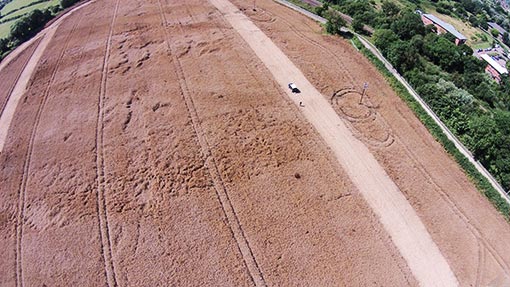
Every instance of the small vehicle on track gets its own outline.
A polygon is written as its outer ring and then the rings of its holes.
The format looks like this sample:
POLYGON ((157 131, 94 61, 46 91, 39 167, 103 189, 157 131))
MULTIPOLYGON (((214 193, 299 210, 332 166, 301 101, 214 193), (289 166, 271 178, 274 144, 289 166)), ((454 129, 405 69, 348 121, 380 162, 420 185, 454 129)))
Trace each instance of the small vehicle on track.
POLYGON ((300 91, 295 84, 291 82, 291 83, 288 84, 289 89, 294 93, 300 93, 300 91))

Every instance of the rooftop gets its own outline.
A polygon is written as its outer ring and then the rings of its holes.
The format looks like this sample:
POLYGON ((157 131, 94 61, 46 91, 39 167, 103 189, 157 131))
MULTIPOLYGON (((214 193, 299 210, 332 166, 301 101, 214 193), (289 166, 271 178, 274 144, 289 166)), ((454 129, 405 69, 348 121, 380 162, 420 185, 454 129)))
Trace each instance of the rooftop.
POLYGON ((490 65, 495 69, 499 72, 497 73, 503 74, 508 73, 508 70, 504 67, 503 67, 493 59, 493 58, 486 54, 482 54, 481 57, 483 59, 490 65))
POLYGON ((440 19, 435 16, 436 15, 430 14, 423 14, 423 16, 429 19, 436 24, 440 26, 453 35, 458 39, 463 40, 467 40, 467 38, 462 34, 455 29, 451 24, 447 23, 440 19))

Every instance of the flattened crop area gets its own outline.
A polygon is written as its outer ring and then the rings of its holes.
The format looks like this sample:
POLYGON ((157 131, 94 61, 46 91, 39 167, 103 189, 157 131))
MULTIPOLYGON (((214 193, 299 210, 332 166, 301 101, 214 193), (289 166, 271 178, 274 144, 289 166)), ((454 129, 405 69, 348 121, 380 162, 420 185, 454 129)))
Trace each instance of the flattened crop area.
MULTIPOLYGON (((16 110, 0 160, 0 285, 5 286, 310 286, 417 286, 416 279, 379 221, 323 141, 243 39, 207 0, 111 0, 94 2, 64 20, 43 55, 16 110)), ((483 284, 504 280, 508 271, 510 235, 509 227, 484 200, 377 73, 346 42, 320 34, 320 26, 270 1, 257 1, 257 9, 242 1, 232 1, 283 50, 326 97, 338 91, 331 103, 357 137, 367 145, 416 210, 462 285, 483 284), (356 84, 370 81, 370 89, 363 105, 357 105, 356 84)), ((35 48, 36 42, 0 71, 0 104, 4 106, 19 74, 35 48)))

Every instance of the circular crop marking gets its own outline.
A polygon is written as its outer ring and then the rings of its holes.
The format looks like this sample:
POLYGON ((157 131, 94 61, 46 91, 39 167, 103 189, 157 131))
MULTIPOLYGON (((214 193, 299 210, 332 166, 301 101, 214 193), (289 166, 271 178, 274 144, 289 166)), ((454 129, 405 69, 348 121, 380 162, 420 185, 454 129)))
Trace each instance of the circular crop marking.
POLYGON ((345 120, 349 128, 358 139, 373 147, 389 147, 394 141, 394 136, 389 127, 381 116, 377 112, 378 106, 371 103, 369 96, 351 87, 335 91, 330 100, 334 109, 335 109, 341 118, 345 120))
POLYGON ((242 8, 242 11, 247 15, 257 22, 268 23, 272 23, 276 21, 276 19, 272 14, 261 8, 255 8, 254 10, 252 6, 251 8, 243 10, 242 8))
POLYGON ((359 100, 362 94, 352 88, 349 88, 336 91, 331 98, 332 103, 334 108, 339 112, 340 116, 346 119, 351 122, 357 122, 370 120, 374 116, 373 109, 363 104, 359 104, 359 100))

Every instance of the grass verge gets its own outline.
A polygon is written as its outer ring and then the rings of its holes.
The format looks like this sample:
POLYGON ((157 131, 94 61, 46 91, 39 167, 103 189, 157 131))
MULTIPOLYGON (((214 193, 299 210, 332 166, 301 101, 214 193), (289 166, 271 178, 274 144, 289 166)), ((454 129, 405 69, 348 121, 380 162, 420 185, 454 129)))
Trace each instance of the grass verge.
POLYGON ((376 68, 381 72, 390 85, 400 98, 404 100, 408 106, 412 109, 415 114, 427 128, 433 136, 446 150, 456 161, 463 169, 464 171, 473 182, 481 193, 485 195, 500 213, 504 216, 507 221, 510 221, 510 206, 493 187, 489 182, 475 167, 455 146, 447 137, 440 128, 408 91, 386 68, 383 62, 380 61, 370 50, 366 49, 356 36, 351 41, 358 50, 373 63, 376 68))

